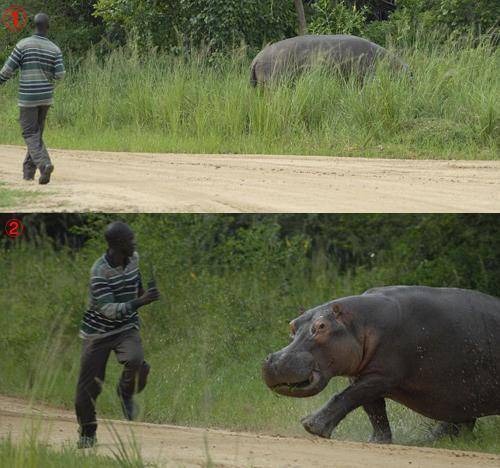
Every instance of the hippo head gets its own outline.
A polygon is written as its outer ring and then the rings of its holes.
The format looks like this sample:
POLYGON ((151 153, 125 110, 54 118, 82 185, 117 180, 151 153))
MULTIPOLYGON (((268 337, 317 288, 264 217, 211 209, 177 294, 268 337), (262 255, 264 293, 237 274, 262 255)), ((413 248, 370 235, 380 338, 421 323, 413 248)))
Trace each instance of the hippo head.
POLYGON ((269 355, 265 360, 262 367, 263 378, 270 389, 280 394, 295 397, 306 397, 314 395, 322 391, 332 377, 342 375, 355 375, 361 363, 363 352, 363 348, 359 340, 355 337, 351 314, 336 300, 305 312, 297 318, 290 322, 290 335, 291 343, 283 349, 269 355))

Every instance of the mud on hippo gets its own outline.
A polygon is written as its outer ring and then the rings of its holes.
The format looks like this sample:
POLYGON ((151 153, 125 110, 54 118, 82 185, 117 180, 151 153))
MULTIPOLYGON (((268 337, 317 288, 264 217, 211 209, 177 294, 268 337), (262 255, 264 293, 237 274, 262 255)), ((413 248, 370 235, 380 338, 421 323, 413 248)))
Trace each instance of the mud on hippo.
POLYGON ((440 421, 433 432, 434 436, 458 434, 464 428, 472 429, 478 417, 500 414, 500 299, 475 291, 450 288, 436 288, 413 286, 393 286, 372 289, 360 295, 338 299, 308 310, 291 322, 291 343, 283 349, 269 355, 263 364, 262 370, 264 379, 269 388, 280 394, 293 397, 308 397, 319 393, 326 387, 330 379, 336 376, 348 376, 351 383, 346 389, 335 395, 318 411, 302 419, 302 424, 308 432, 323 437, 330 437, 333 430, 348 413, 362 405, 373 426, 371 441, 388 443, 393 440, 386 411, 385 398, 392 399, 425 416, 440 421))

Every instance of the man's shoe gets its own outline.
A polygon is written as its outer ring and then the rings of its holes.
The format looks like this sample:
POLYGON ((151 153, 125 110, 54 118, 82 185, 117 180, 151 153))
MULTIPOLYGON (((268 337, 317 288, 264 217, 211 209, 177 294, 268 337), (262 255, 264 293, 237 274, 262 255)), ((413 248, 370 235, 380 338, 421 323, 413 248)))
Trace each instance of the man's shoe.
POLYGON ((39 184, 43 184, 41 185, 47 184, 50 182, 50 178, 52 173, 54 169, 54 167, 51 163, 47 163, 44 167, 40 169, 41 174, 39 178, 39 184))
POLYGON ((82 449, 91 448, 95 446, 97 442, 97 439, 95 435, 91 436, 80 436, 78 441, 77 446, 78 449, 82 449))
POLYGON ((23 180, 28 181, 33 181, 35 176, 34 172, 33 174, 25 174, 27 173, 23 174, 23 180))

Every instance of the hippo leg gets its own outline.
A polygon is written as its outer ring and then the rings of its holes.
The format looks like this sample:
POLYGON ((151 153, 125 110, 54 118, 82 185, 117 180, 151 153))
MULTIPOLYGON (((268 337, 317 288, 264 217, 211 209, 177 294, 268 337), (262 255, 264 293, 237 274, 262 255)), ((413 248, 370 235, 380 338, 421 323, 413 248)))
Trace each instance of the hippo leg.
POLYGON ((312 434, 329 439, 333 430, 346 415, 358 407, 380 399, 388 390, 387 380, 381 377, 368 376, 360 378, 340 393, 335 395, 321 408, 316 412, 301 419, 304 429, 312 434))
POLYGON ((381 398, 362 406, 367 414, 373 427, 373 433, 368 442, 379 443, 392 443, 392 435, 390 426, 387 415, 385 400, 381 398))
POLYGON ((472 433, 476 420, 474 419, 467 422, 461 423, 439 422, 436 427, 431 431, 431 437, 434 441, 443 437, 457 437, 463 433, 472 433))

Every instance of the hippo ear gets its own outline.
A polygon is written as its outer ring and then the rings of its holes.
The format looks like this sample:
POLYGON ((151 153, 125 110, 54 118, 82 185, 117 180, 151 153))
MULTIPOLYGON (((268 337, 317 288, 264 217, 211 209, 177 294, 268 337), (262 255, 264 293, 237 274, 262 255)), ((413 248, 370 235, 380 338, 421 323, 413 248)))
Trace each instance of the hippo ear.
POLYGON ((345 326, 349 326, 353 320, 353 316, 352 311, 339 304, 332 304, 332 313, 334 317, 338 324, 345 326))
POLYGON ((342 314, 342 310, 339 304, 332 304, 332 312, 335 318, 338 319, 342 314))
POLYGON ((302 306, 300 306, 299 309, 299 315, 301 315, 305 313, 306 309, 302 306))

